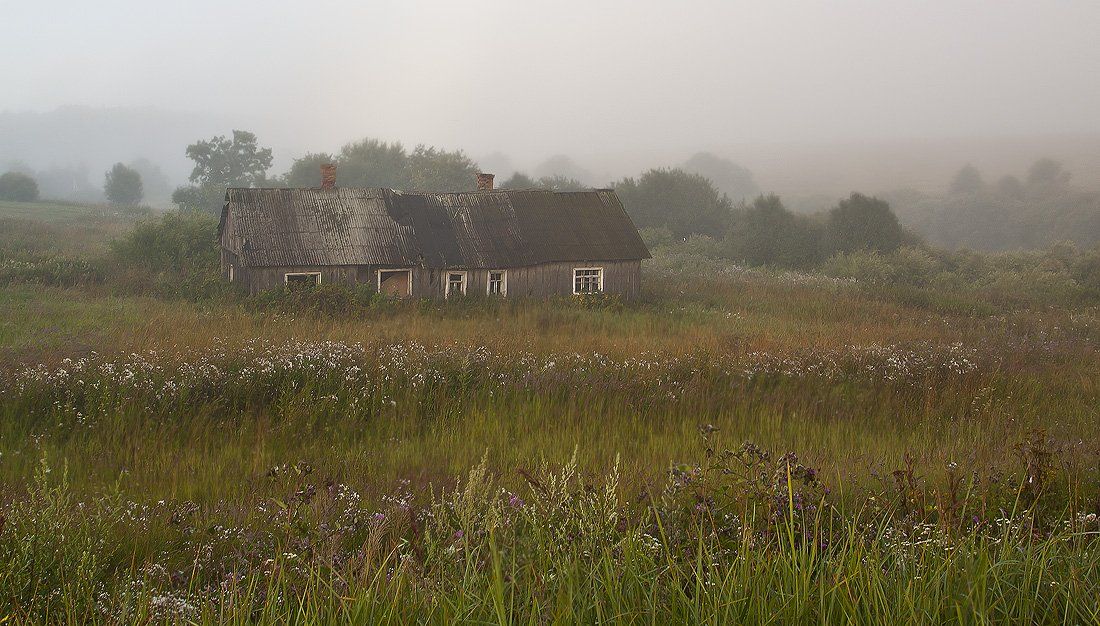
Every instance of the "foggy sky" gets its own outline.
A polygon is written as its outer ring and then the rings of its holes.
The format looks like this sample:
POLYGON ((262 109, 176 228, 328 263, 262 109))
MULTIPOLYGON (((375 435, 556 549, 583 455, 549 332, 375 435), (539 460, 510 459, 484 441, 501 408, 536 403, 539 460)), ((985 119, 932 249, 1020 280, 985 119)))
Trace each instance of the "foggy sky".
POLYGON ((600 174, 656 159, 673 160, 706 148, 744 161, 751 146, 1100 134, 1100 2, 832 1, 793 3, 761 0, 712 2, 561 0, 552 2, 492 1, 262 2, 191 0, 185 2, 1 0, 0 5, 0 112, 47 111, 63 105, 145 106, 225 121, 209 134, 243 128, 256 131, 284 165, 305 151, 334 151, 345 142, 365 136, 465 150, 475 156, 501 151, 522 162, 562 153, 593 162, 605 157, 621 165, 594 168, 600 174))

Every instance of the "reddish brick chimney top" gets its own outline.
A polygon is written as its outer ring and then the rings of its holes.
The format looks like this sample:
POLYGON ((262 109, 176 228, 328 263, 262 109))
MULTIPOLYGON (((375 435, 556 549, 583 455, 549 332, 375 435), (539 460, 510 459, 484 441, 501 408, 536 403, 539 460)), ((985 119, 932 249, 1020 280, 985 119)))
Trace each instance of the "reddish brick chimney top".
POLYGON ((477 182, 477 187, 479 191, 492 190, 494 189, 494 174, 477 172, 476 174, 477 182))
POLYGON ((336 185, 336 164, 322 164, 320 168, 321 170, 321 189, 333 189, 336 185))

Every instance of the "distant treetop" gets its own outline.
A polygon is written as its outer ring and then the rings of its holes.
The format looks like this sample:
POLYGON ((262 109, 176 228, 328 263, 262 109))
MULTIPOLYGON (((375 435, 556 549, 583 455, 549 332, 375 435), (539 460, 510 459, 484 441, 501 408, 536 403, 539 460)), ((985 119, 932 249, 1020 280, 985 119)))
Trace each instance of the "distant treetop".
POLYGON ((20 202, 35 202, 39 196, 39 191, 37 183, 33 177, 21 172, 10 171, 0 175, 0 200, 20 202))

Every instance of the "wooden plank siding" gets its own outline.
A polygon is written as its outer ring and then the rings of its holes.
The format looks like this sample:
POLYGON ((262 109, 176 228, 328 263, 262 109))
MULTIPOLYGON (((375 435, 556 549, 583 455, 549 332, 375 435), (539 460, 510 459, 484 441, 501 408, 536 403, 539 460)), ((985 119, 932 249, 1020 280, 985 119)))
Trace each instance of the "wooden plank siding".
MULTIPOLYGON (((640 290, 640 260, 621 261, 595 261, 555 262, 515 268, 494 268, 507 271, 507 297, 532 297, 567 296, 573 294, 573 268, 604 268, 604 293, 618 295, 628 299, 638 298, 640 290)), ((321 284, 333 284, 349 287, 360 285, 376 288, 378 269, 406 269, 399 266, 324 265, 320 266, 234 267, 234 281, 253 293, 284 287, 286 273, 321 273, 321 284)), ((453 268, 446 269, 415 267, 412 271, 412 298, 443 299, 447 273, 457 271, 467 272, 467 295, 486 295, 489 269, 453 268)), ((223 267, 234 261, 228 253, 223 255, 223 267)))

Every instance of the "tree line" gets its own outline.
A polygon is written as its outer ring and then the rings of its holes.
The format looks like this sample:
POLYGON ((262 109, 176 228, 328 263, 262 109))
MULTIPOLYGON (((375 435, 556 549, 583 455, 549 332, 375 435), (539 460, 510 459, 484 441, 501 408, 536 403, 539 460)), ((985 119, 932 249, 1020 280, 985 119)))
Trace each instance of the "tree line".
POLYGON ((933 244, 951 249, 965 248, 987 251, 1042 248, 1061 241, 1070 241, 1081 247, 1089 247, 1100 243, 1100 193, 1079 189, 1071 183, 1072 176, 1061 163, 1050 159, 1040 159, 1034 163, 1022 177, 1007 175, 990 182, 981 171, 972 165, 963 166, 949 182, 941 195, 902 190, 888 195, 903 219, 933 244))
POLYGON ((168 178, 157 165, 145 158, 139 158, 126 163, 116 163, 104 173, 101 185, 97 187, 91 180, 85 167, 53 167, 37 171, 20 162, 12 163, 0 177, 0 200, 26 202, 33 202, 43 198, 54 200, 96 203, 105 201, 114 205, 137 205, 147 201, 160 202, 167 200, 172 192, 168 178))
MULTIPOLYGON (((916 239, 903 229, 886 201, 856 193, 838 203, 832 210, 821 216, 796 215, 784 207, 776 195, 760 195, 750 202, 745 196, 759 192, 750 172, 731 162, 702 152, 676 168, 652 169, 635 178, 629 177, 611 183, 632 219, 651 241, 660 242, 700 235, 716 238, 723 256, 749 264, 801 268, 813 267, 835 253, 862 250, 888 252, 916 239), (740 193, 743 198, 735 203, 729 193, 740 193), (717 178, 725 190, 714 184, 717 178)), ((259 146, 255 134, 235 130, 231 137, 219 136, 190 145, 186 152, 195 164, 189 186, 178 189, 172 199, 182 207, 219 212, 226 187, 318 187, 321 183, 321 164, 337 164, 339 185, 350 187, 386 187, 433 192, 474 190, 478 165, 464 153, 420 145, 409 151, 403 145, 368 138, 345 145, 338 153, 311 153, 295 160, 283 175, 268 176, 272 161, 272 150, 259 146)), ((582 182, 562 174, 534 178, 518 171, 497 186, 504 189, 542 189, 568 191, 589 188, 582 182)))
MULTIPOLYGON (((957 173, 941 197, 902 191, 878 198, 855 192, 819 214, 808 215, 790 211, 776 194, 761 194, 750 172, 734 162, 701 152, 676 167, 652 169, 611 183, 631 217, 652 244, 669 244, 695 237, 709 237, 718 255, 741 263, 803 269, 814 267, 836 254, 860 251, 887 253, 925 238, 936 245, 979 249, 1034 248, 1065 239, 1087 246, 1100 241, 1100 195, 1076 190, 1069 184, 1070 176, 1059 163, 1044 159, 1033 165, 1023 180, 1009 176, 988 184, 979 170, 967 165, 957 173), (914 231, 903 228, 899 215, 914 231)), ((194 164, 188 185, 176 188, 171 200, 183 209, 219 213, 227 187, 319 187, 321 164, 336 163, 341 187, 386 187, 434 192, 474 190, 478 164, 463 152, 422 145, 409 149, 400 143, 368 138, 346 144, 336 153, 310 153, 294 160, 286 173, 272 174, 273 153, 250 132, 235 129, 230 136, 217 136, 188 145, 185 152, 194 164)), ((536 178, 518 171, 499 183, 498 188, 567 191, 589 188, 588 181, 577 180, 580 171, 567 157, 556 157, 558 170, 575 174, 546 174, 536 178)), ((105 174, 104 194, 113 204, 136 204, 142 200, 144 181, 136 167, 117 163, 105 174)), ((39 195, 33 178, 18 171, 0 175, 0 199, 34 200, 39 195)))

